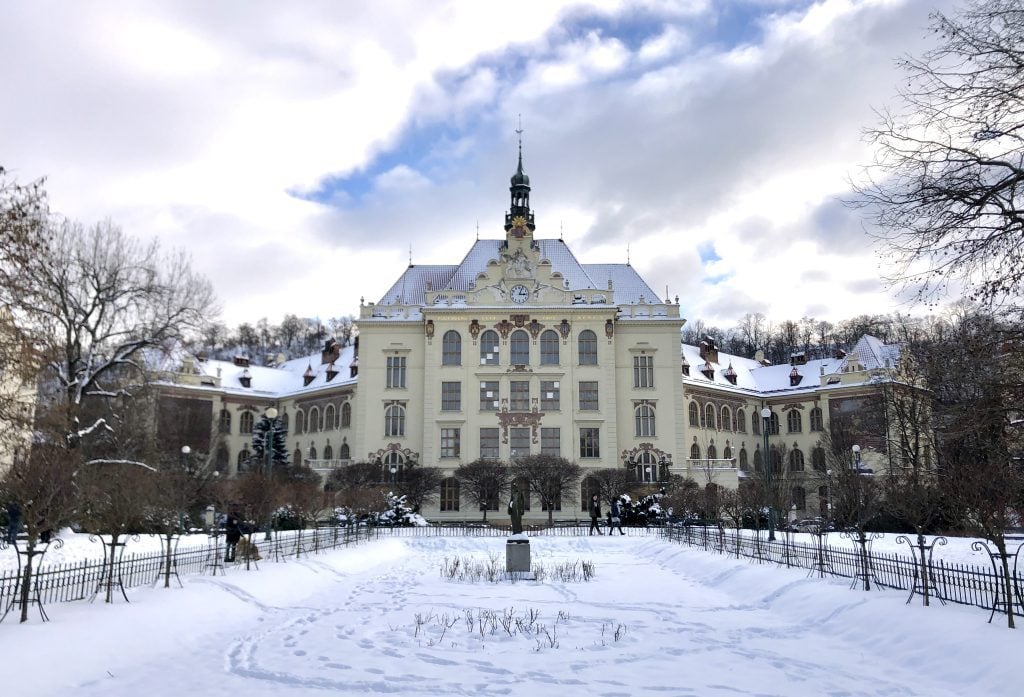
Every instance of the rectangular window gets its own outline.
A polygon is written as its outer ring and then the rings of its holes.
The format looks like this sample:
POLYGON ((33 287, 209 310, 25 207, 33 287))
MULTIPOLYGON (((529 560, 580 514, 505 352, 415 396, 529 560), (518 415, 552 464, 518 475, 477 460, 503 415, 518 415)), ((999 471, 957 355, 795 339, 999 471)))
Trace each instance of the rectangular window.
POLYGON ((499 383, 496 381, 480 381, 480 411, 498 411, 500 400, 499 389, 499 383))
POLYGON ((542 411, 556 411, 560 409, 560 381, 541 381, 541 392, 540 405, 542 411))
POLYGON ((480 457, 484 459, 499 459, 499 428, 480 428, 480 457))
POLYGON ((561 456, 560 445, 560 428, 554 427, 545 427, 541 429, 541 455, 561 456))
POLYGON ((634 366, 633 370, 634 374, 634 388, 654 388, 653 371, 653 356, 642 355, 640 356, 634 356, 633 362, 634 366))
POLYGON ((441 384, 442 389, 441 408, 442 411, 461 411, 461 382, 455 381, 443 381, 441 384))
POLYGON ((510 446, 510 457, 521 457, 530 455, 530 428, 509 428, 510 446))
POLYGON ((457 479, 451 478, 443 480, 441 485, 440 506, 440 511, 459 511, 460 498, 459 483, 457 479))
POLYGON ((406 388, 406 358, 397 356, 387 356, 386 377, 386 384, 387 388, 406 388))
POLYGON ((530 402, 529 381, 510 381, 510 411, 529 411, 530 407, 530 402))
POLYGON ((600 439, 599 428, 580 428, 580 458, 600 458, 600 439))
POLYGON ((598 404, 598 382, 594 381, 581 381, 579 391, 579 407, 580 411, 597 411, 599 407, 598 404))
POLYGON ((460 428, 441 428, 441 447, 440 456, 443 458, 452 458, 459 457, 461 452, 460 433, 460 428))

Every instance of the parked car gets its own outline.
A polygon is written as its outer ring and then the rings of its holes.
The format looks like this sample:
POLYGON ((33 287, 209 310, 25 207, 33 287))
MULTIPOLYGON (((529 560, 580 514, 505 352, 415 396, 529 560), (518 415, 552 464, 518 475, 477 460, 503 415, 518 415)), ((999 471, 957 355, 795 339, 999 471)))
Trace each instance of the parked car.
POLYGON ((789 529, 794 532, 809 533, 819 532, 824 527, 824 521, 820 518, 812 518, 795 521, 789 525, 789 529))

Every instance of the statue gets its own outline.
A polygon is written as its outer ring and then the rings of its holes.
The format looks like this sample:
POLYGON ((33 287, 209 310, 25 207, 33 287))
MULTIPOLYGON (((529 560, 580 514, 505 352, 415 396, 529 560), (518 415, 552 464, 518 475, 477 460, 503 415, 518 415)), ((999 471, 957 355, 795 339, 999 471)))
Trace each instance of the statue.
POLYGON ((523 533, 522 522, 522 516, 525 508, 525 504, 523 494, 519 491, 517 486, 514 483, 511 488, 511 494, 508 508, 508 512, 511 518, 512 534, 517 535, 523 533))

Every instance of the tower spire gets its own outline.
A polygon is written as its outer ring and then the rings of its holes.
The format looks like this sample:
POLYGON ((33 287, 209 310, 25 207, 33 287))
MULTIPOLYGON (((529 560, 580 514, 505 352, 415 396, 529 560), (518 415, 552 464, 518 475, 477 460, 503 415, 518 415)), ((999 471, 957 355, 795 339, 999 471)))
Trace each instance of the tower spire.
POLYGON ((518 159, 516 173, 511 177, 510 196, 510 208, 505 217, 505 230, 514 234, 519 237, 523 236, 527 230, 532 233, 535 228, 534 215, 530 208, 529 200, 530 188, 530 181, 523 168, 522 155, 522 136, 521 113, 516 132, 518 143, 518 159))

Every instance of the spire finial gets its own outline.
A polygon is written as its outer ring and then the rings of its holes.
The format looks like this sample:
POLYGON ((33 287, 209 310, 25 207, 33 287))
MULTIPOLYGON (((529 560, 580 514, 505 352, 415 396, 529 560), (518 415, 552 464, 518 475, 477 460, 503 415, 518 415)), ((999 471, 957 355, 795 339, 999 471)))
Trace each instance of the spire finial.
POLYGON ((628 242, 627 245, 627 265, 630 265, 630 246, 628 242))
POLYGON ((564 232, 563 221, 560 220, 560 238, 559 236, 560 241, 564 241, 564 232))
POLYGON ((476 240, 479 241, 479 222, 477 219, 476 226, 476 240))
POLYGON ((409 249, 409 267, 413 266, 413 258, 412 260, 413 249, 412 245, 410 242, 409 249))
POLYGON ((518 171, 522 174, 522 136, 523 130, 521 124, 521 113, 518 116, 518 126, 515 132, 518 137, 518 171))

